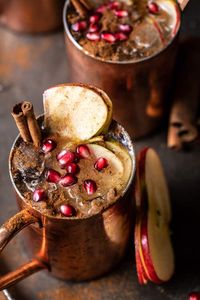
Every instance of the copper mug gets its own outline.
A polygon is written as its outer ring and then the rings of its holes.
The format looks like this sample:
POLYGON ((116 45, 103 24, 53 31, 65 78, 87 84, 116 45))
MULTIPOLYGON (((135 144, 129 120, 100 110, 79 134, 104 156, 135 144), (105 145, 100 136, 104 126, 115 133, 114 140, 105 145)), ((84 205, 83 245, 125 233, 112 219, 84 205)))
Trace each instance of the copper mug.
POLYGON ((8 242, 20 231, 24 228, 24 240, 27 252, 34 258, 29 262, 12 272, 0 277, 0 290, 4 289, 32 274, 40 270, 47 269, 51 275, 62 279, 79 281, 91 279, 100 276, 108 271, 120 261, 124 254, 128 243, 133 221, 134 206, 132 200, 132 185, 135 167, 135 159, 133 145, 129 136, 122 126, 113 120, 111 125, 109 134, 124 145, 128 151, 132 159, 132 168, 131 175, 123 194, 115 203, 99 213, 95 215, 79 219, 75 218, 56 218, 52 216, 43 215, 25 202, 23 197, 14 182, 11 171, 13 152, 16 144, 20 142, 21 137, 17 137, 11 149, 9 160, 9 168, 11 180, 16 194, 17 201, 20 211, 0 227, 0 250, 1 252, 8 242))
MULTIPOLYGON (((147 57, 138 61, 111 61, 91 56, 88 52, 83 49, 73 37, 70 32, 66 19, 70 3, 69 0, 65 3, 63 14, 63 20, 65 31, 65 36, 66 50, 68 58, 68 63, 69 81, 73 82, 76 81, 94 85, 100 88, 106 92, 112 100, 114 105, 114 118, 120 122, 126 129, 129 133, 131 137, 139 138, 153 132, 157 128, 162 124, 163 120, 167 114, 169 106, 168 92, 173 78, 173 70, 176 56, 178 41, 178 37, 179 29, 169 44, 160 51, 151 57, 147 57)), ((100 2, 96 0, 95 2, 100 2)))
POLYGON ((64 3, 64 0, 4 0, 0 0, 0 24, 4 25, 15 31, 30 33, 35 33, 51 31, 60 27, 62 23, 62 11, 64 3))

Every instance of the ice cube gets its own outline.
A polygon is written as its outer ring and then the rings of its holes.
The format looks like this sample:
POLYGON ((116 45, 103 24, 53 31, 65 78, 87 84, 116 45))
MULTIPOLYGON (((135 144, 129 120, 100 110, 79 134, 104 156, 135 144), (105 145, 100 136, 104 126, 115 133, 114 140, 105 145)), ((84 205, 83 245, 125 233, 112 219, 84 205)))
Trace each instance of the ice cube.
POLYGON ((138 49, 149 50, 153 53, 154 53, 162 47, 162 38, 160 30, 156 23, 152 19, 148 18, 145 18, 144 20, 135 27, 130 36, 130 40, 134 41, 138 49))

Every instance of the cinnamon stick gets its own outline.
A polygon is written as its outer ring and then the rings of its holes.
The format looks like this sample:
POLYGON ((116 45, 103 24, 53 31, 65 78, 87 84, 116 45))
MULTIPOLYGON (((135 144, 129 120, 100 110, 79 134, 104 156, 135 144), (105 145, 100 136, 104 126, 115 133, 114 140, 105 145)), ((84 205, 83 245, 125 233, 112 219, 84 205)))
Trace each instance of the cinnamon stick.
POLYGON ((18 128, 20 134, 22 138, 25 142, 30 142, 32 141, 28 127, 27 121, 26 118, 23 113, 22 110, 21 105, 22 107, 22 103, 18 103, 20 104, 16 104, 13 108, 12 115, 15 121, 18 128))
POLYGON ((92 7, 91 3, 87 0, 80 0, 81 3, 87 10, 91 10, 92 8, 92 7))
POLYGON ((76 11, 79 15, 79 16, 84 18, 85 17, 88 15, 88 10, 85 5, 82 4, 80 0, 71 0, 72 3, 76 11))
POLYGON ((199 104, 200 88, 199 72, 200 68, 199 57, 200 46, 197 41, 193 40, 194 41, 187 41, 181 45, 177 67, 176 81, 175 88, 174 97, 172 105, 171 110, 169 121, 168 136, 168 147, 177 149, 181 149, 185 144, 194 141, 198 137, 197 118, 199 104))
POLYGON ((22 110, 25 117, 26 117, 29 131, 34 144, 37 147, 39 147, 41 142, 41 132, 35 116, 32 103, 28 102, 29 101, 24 101, 22 104, 22 110))

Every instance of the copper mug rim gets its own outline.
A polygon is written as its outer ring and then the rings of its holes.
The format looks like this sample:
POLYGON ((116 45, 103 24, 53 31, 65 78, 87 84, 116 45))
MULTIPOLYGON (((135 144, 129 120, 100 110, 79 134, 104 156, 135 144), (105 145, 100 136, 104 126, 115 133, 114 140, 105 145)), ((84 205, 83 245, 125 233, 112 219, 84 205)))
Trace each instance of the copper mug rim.
POLYGON ((85 55, 98 61, 110 64, 122 65, 137 64, 147 61, 156 57, 163 53, 173 42, 179 34, 182 21, 182 15, 180 6, 178 2, 176 1, 177 8, 179 12, 179 17, 180 17, 178 26, 177 27, 175 35, 170 40, 162 49, 155 53, 153 55, 138 59, 130 60, 116 61, 108 60, 98 57, 92 55, 81 46, 80 45, 73 37, 69 29, 69 28, 66 17, 67 15, 67 11, 70 4, 70 0, 66 0, 66 1, 63 8, 63 22, 65 33, 73 44, 77 49, 85 54, 85 55))
MULTIPOLYGON (((84 219, 89 219, 97 217, 107 210, 112 206, 116 204, 120 199, 122 197, 125 195, 131 185, 134 178, 136 167, 136 160, 133 142, 130 137, 128 133, 121 124, 114 120, 113 119, 110 128, 113 124, 118 128, 120 128, 123 132, 123 137, 124 135, 128 145, 129 146, 126 146, 121 142, 126 148, 131 158, 132 162, 132 168, 130 177, 125 187, 122 192, 114 203, 105 207, 105 208, 96 214, 82 217, 81 218, 73 217, 61 217, 57 217, 50 215, 45 215, 46 218, 58 220, 64 220, 72 222, 84 219)), ((38 213, 43 216, 43 214, 25 201, 25 197, 23 197, 21 193, 17 187, 14 181, 12 174, 12 158, 16 143, 18 142, 20 138, 20 134, 18 134, 13 143, 10 151, 9 158, 9 174, 12 185, 13 186, 15 191, 20 198, 30 206, 30 208, 38 213)), ((37 117, 38 120, 42 121, 43 119, 44 114, 42 114, 37 117)))

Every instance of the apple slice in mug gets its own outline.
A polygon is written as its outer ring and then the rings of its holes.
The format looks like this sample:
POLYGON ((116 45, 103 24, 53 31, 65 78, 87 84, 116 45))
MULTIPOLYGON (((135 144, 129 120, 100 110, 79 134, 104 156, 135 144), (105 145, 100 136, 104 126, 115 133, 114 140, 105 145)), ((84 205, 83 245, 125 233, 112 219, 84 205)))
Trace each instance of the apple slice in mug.
POLYGON ((85 179, 89 178, 95 182, 97 186, 97 189, 95 193, 91 195, 85 195, 85 200, 90 200, 98 196, 99 196, 99 186, 101 191, 101 195, 106 195, 110 189, 115 189, 118 196, 123 190, 126 186, 128 181, 124 177, 124 168, 123 163, 113 152, 106 148, 100 145, 96 144, 86 144, 86 146, 89 151, 89 157, 86 159, 80 159, 79 163, 80 171, 78 177, 79 182, 83 182, 85 179), (106 163, 103 164, 104 160, 106 163), (96 165, 100 162, 98 166, 96 165))
POLYGON ((44 92, 43 98, 45 117, 45 127, 53 134, 57 134, 75 142, 87 140, 107 130, 112 120, 112 104, 107 94, 100 90, 100 89, 82 84, 63 84, 50 88, 44 92))
POLYGON ((124 168, 124 174, 123 176, 124 182, 128 182, 129 179, 131 175, 131 172, 134 166, 131 158, 128 152, 127 153, 127 149, 118 142, 116 141, 106 141, 105 144, 106 148, 107 148, 115 154, 120 160, 123 164, 124 168))
POLYGON ((141 245, 140 257, 148 272, 150 280, 156 283, 164 282, 169 280, 173 274, 174 270, 174 257, 169 230, 169 223, 171 219, 171 212, 168 189, 160 160, 154 149, 146 148, 139 153, 137 165, 138 167, 136 180, 140 182, 136 182, 137 189, 142 188, 137 194, 138 200, 141 203, 147 200, 147 209, 143 213, 140 209, 144 206, 141 206, 138 214, 139 222, 135 225, 140 232, 136 237, 139 240, 135 243, 141 245))

